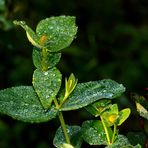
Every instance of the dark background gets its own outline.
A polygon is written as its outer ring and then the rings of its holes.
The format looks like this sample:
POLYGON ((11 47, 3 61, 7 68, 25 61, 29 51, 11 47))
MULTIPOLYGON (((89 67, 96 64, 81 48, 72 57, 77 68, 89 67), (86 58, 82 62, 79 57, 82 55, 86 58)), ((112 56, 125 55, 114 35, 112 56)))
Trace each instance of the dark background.
MULTIPOLYGON (((119 131, 126 135, 127 131, 137 131, 142 130, 138 123, 141 121, 136 115, 134 107, 135 107, 130 94, 134 92, 138 93, 142 95, 147 95, 147 91, 145 90, 148 86, 148 0, 81 0, 31 0, 0 0, 0 89, 2 89, 13 86, 24 85, 31 85, 32 79, 32 74, 35 69, 32 62, 32 46, 27 39, 24 30, 19 27, 17 29, 12 23, 13 20, 25 20, 34 30, 37 24, 40 20, 50 16, 69 15, 76 16, 76 21, 78 28, 77 38, 73 42, 70 47, 64 49, 61 61, 58 66, 64 77, 73 72, 80 82, 84 82, 92 80, 97 80, 106 78, 110 78, 124 85, 127 89, 125 94, 118 101, 120 107, 131 107, 133 110, 133 114, 119 131), (135 124, 132 123, 134 118, 135 124)), ((52 140, 59 123, 57 119, 54 120, 47 123, 35 124, 30 124, 17 121, 8 116, 1 115, 0 122, 0 147, 5 148, 9 147, 14 148, 24 148, 32 146, 38 148, 46 148, 50 146, 52 147, 52 140)), ((72 124, 81 124, 85 119, 93 118, 85 111, 80 110, 67 113, 65 113, 67 123, 72 124)))

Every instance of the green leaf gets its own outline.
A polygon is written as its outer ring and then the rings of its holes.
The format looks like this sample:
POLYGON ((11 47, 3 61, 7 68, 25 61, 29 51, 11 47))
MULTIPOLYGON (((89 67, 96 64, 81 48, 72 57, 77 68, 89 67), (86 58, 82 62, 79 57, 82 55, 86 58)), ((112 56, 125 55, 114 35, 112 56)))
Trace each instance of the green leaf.
MULTIPOLYGON (((127 145, 128 146, 130 144, 127 138, 123 135, 118 135, 114 143, 105 147, 106 148, 124 148, 122 147, 126 148, 127 145)), ((127 147, 127 148, 128 148, 129 147, 127 147)))
POLYGON ((47 18, 43 20, 40 21, 37 26, 36 31, 36 32, 40 39, 40 44, 41 44, 49 49, 49 51, 54 52, 58 51, 69 46, 75 37, 75 36, 77 32, 77 28, 75 24, 75 17, 71 16, 59 16, 57 17, 53 17, 47 18))
POLYGON ((55 67, 47 71, 43 71, 39 69, 37 69, 34 71, 33 78, 33 85, 37 94, 38 94, 40 100, 42 104, 45 109, 49 109, 49 107, 50 107, 53 100, 56 96, 61 86, 61 74, 59 70, 55 67))
POLYGON ((5 0, 0 0, 0 11, 4 11, 6 9, 5 4, 5 0))
POLYGON ((114 104, 110 106, 110 108, 101 115, 104 121, 106 126, 111 126, 117 123, 118 121, 118 116, 119 118, 118 112, 119 114, 118 109, 118 108, 117 104, 114 104))
POLYGON ((139 112, 140 116, 141 116, 148 120, 148 110, 144 108, 141 104, 136 102, 137 111, 139 112))
POLYGON ((128 118, 131 112, 132 111, 128 108, 124 109, 119 112, 119 116, 118 125, 119 126, 128 118))
POLYGON ((20 25, 26 32, 27 37, 29 41, 30 41, 32 45, 38 48, 42 48, 42 47, 39 43, 39 38, 33 30, 27 25, 25 21, 18 21, 16 20, 12 22, 16 25, 20 25))
MULTIPOLYGON (((46 61, 46 66, 49 68, 47 69, 52 68, 55 66, 56 66, 56 65, 59 61, 61 57, 61 53, 50 53, 48 52, 47 56, 45 60, 46 60, 45 63, 46 61)), ((33 58, 33 62, 36 68, 42 69, 42 53, 41 49, 39 49, 35 47, 33 50, 33 55, 32 53, 33 58)))
MULTIPOLYGON (((106 134, 105 133, 104 128, 100 120, 91 120, 89 121, 85 121, 82 125, 82 135, 84 140, 91 145, 107 145, 108 143, 106 138, 106 134)), ((112 135, 112 130, 109 128, 108 127, 109 134, 112 135)))
POLYGON ((18 87, 14 87, 5 89, 0 91, 0 113, 8 115, 18 120, 20 120, 26 122, 32 122, 30 123, 37 122, 44 122, 52 119, 56 117, 58 111, 53 108, 55 107, 51 107, 51 109, 47 111, 44 110, 32 86, 20 86, 18 87))
POLYGON ((89 112, 94 116, 97 117, 101 115, 105 110, 109 108, 111 104, 111 100, 103 99, 101 100, 100 100, 94 103, 87 106, 86 107, 85 109, 89 112))
MULTIPOLYGON (((79 126, 66 126, 67 128, 68 134, 70 138, 71 143, 74 147, 75 148, 80 148, 81 146, 82 141, 81 132, 81 127, 79 126)), ((58 148, 60 148, 63 144, 67 143, 66 142, 63 131, 61 127, 60 126, 56 132, 53 142, 54 146, 58 148)))
POLYGON ((128 132, 127 136, 129 140, 129 142, 133 145, 140 144, 143 148, 146 142, 147 138, 147 136, 142 132, 128 132))
POLYGON ((109 79, 104 79, 106 80, 94 81, 90 82, 82 83, 77 84, 77 85, 74 90, 66 101, 62 106, 61 109, 62 111, 73 110, 84 107, 96 101, 104 98, 111 99, 115 98, 121 95, 125 90, 124 86, 122 84, 118 84, 118 83, 114 81, 109 79))

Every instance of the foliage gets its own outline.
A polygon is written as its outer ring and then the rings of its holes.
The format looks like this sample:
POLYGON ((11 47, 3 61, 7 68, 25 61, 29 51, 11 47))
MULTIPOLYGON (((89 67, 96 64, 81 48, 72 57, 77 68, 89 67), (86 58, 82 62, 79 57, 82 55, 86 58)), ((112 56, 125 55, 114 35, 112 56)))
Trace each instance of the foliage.
MULTIPOLYGON (((65 79, 65 95, 59 93, 61 86, 62 79, 62 75, 59 70, 55 66, 59 61, 60 57, 58 53, 60 50, 70 45, 76 34, 77 28, 75 24, 75 17, 67 16, 59 16, 45 19, 39 22, 37 26, 36 33, 23 21, 14 21, 15 25, 19 25, 25 30, 28 40, 37 48, 33 48, 33 50, 39 50, 33 52, 33 59, 36 69, 33 74, 33 81, 32 79, 33 86, 26 86, 14 87, 3 90, 0 91, 0 95, 1 107, 0 112, 8 115, 19 120, 27 122, 43 122, 48 121, 54 118, 58 115, 61 125, 61 126, 57 131, 55 135, 54 142, 55 147, 81 147, 82 138, 90 144, 105 145, 113 145, 112 147, 122 139, 123 143, 119 142, 121 147, 130 143, 125 142, 124 138, 118 138, 120 137, 116 129, 118 125, 119 126, 127 119, 130 113, 130 108, 124 109, 119 112, 117 104, 110 105, 107 108, 106 100, 109 99, 113 99, 119 97, 125 90, 124 86, 112 80, 108 79, 97 81, 92 81, 84 83, 78 83, 77 85, 77 80, 73 74, 70 75, 70 77, 65 79), (99 102, 101 100, 101 107, 106 107, 100 111, 98 111, 95 105, 92 105, 92 109, 94 106, 97 115, 100 114, 100 121, 86 121, 82 126, 82 132, 80 126, 66 126, 62 112, 63 111, 74 110, 90 105, 95 102, 99 102), (114 126, 113 132, 111 126, 114 126), (90 133, 89 129, 93 130, 90 133), (96 142, 100 140, 103 142, 96 142), (98 133, 99 137, 95 134, 98 133), (59 100, 57 97, 59 94, 59 100), (91 136, 88 140, 87 138, 91 136), (105 101, 101 99, 105 99, 105 101)), ((93 111, 88 109, 91 113, 93 111)))

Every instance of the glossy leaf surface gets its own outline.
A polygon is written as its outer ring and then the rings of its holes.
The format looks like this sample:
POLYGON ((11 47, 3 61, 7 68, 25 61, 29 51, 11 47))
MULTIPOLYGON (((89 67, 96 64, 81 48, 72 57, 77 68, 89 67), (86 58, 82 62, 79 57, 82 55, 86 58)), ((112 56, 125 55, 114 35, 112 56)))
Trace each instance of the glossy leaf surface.
POLYGON ((57 94, 61 86, 61 75, 60 71, 56 68, 55 67, 47 71, 43 71, 39 69, 37 69, 35 70, 33 76, 33 85, 35 89, 35 90, 39 97, 42 104, 45 109, 49 109, 50 106, 53 100, 57 94))
MULTIPOLYGON (((108 142, 107 141, 106 136, 103 125, 102 124, 100 120, 92 120, 88 121, 85 121, 82 125, 82 132, 83 138, 85 141, 91 145, 107 145, 108 142)), ((111 136, 112 134, 112 132, 110 128, 109 127, 109 132, 111 136)))
MULTIPOLYGON (((82 140, 81 131, 81 127, 79 126, 67 126, 68 135, 69 135, 71 143, 74 147, 75 148, 80 148, 81 146, 82 140)), ((65 145, 66 141, 61 127, 60 126, 56 132, 53 142, 54 146, 58 148, 60 148, 64 143, 65 145)))
POLYGON ((26 122, 32 122, 30 123, 37 122, 44 122, 52 119, 56 117, 57 113, 57 109, 56 111, 52 106, 50 110, 46 111, 44 110, 40 101, 32 86, 20 86, 18 87, 14 87, 5 89, 0 91, 0 113, 8 115, 15 119, 20 120, 26 122))
MULTIPOLYGON (((45 61, 48 68, 48 69, 53 67, 57 65, 55 64, 59 64, 57 63, 59 62, 61 57, 61 53, 49 53, 48 51, 48 55, 47 53, 45 61)), ((43 63, 42 59, 43 61, 42 57, 42 53, 41 49, 35 48, 33 50, 33 55, 32 53, 33 58, 33 62, 36 68, 42 69, 42 61, 43 63)))
POLYGON ((119 96, 125 91, 125 87, 121 84, 118 84, 118 83, 114 81, 109 79, 104 79, 106 80, 95 81, 83 83, 79 83, 71 94, 67 100, 63 105, 61 108, 61 110, 65 111, 68 110, 74 110, 80 108, 81 108, 90 104, 100 99, 107 98, 107 99, 111 99, 115 98, 119 96))
POLYGON ((36 31, 36 32, 40 39, 39 41, 42 46, 47 47, 49 51, 54 52, 58 51, 64 48, 65 48, 70 45, 73 40, 74 39, 77 32, 77 28, 75 24, 75 17, 69 16, 59 16, 57 17, 53 17, 47 18, 45 19, 40 21, 37 26, 36 31))

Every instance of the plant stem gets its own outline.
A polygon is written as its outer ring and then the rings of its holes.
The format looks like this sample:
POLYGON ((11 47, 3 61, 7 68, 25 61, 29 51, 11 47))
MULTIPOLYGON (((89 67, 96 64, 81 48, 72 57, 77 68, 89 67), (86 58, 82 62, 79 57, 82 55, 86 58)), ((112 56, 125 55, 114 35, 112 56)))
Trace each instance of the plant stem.
MULTIPOLYGON (((61 127, 62 127, 65 138, 66 141, 69 145, 70 143, 70 141, 69 136, 67 132, 66 126, 62 112, 60 110, 59 114, 58 114, 61 125, 61 127)), ((57 109, 59 109, 59 105, 56 99, 53 100, 57 109)))
POLYGON ((59 119, 61 123, 61 127, 62 127, 65 138, 67 143, 70 144, 70 140, 68 135, 65 122, 63 116, 62 112, 59 112, 59 119))
POLYGON ((105 132, 108 143, 109 144, 111 144, 109 134, 108 130, 102 117, 100 115, 101 121, 102 122, 105 132))
POLYGON ((114 123, 114 130, 113 132, 112 141, 110 142, 114 143, 115 137, 117 127, 114 123))

